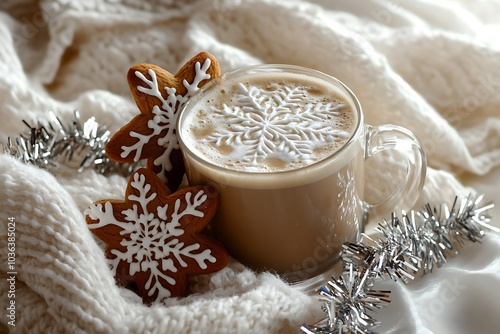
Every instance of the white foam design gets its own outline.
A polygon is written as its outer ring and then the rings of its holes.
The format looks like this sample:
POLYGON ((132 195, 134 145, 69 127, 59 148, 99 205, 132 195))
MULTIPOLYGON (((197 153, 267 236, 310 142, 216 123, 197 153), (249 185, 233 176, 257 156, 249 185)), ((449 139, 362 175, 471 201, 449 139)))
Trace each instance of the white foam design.
POLYGON ((241 83, 237 87, 231 106, 225 103, 220 108, 211 106, 212 112, 210 116, 216 125, 213 133, 208 136, 204 141, 213 144, 217 147, 230 146, 232 151, 223 158, 227 161, 242 163, 248 167, 258 167, 265 159, 276 158, 288 164, 299 161, 303 164, 309 164, 317 160, 317 156, 313 155, 315 150, 339 142, 344 142, 352 133, 335 124, 340 124, 345 117, 340 116, 340 111, 346 108, 344 104, 337 100, 322 102, 323 96, 318 100, 309 94, 306 87, 280 84, 272 84, 265 88, 252 85, 247 86, 241 83))

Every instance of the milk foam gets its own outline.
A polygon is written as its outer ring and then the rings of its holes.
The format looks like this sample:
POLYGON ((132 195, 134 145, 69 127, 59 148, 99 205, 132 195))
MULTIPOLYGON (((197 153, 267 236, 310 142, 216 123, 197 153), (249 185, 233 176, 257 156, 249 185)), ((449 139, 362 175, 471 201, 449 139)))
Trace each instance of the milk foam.
POLYGON ((189 149, 213 164, 233 170, 251 172, 275 172, 293 170, 321 161, 330 156, 343 146, 355 132, 357 123, 357 116, 354 108, 346 97, 333 85, 316 78, 300 74, 284 73, 254 73, 235 80, 227 80, 217 85, 193 106, 186 117, 182 135, 189 149))

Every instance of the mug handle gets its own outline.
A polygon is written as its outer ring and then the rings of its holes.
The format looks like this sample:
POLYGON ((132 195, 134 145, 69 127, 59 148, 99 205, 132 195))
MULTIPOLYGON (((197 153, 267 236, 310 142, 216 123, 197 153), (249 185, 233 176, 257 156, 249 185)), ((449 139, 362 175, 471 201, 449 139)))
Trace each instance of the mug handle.
POLYGON ((394 212, 398 214, 403 210, 409 211, 413 206, 419 197, 425 182, 427 166, 426 157, 425 153, 419 141, 410 130, 396 125, 387 124, 379 126, 365 125, 365 153, 364 157, 365 161, 369 159, 380 152, 388 150, 394 150, 399 152, 407 158, 407 165, 405 177, 393 193, 387 198, 376 204, 365 203, 368 214, 378 216, 394 212))

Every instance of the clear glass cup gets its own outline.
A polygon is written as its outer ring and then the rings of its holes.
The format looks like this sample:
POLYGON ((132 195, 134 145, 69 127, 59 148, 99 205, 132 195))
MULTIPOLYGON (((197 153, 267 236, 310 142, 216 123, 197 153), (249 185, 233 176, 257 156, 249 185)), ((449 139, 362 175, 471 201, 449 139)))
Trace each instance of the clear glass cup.
MULTIPOLYGON (((211 183, 219 190, 220 203, 216 216, 210 224, 212 231, 235 259, 256 270, 268 270, 278 274, 291 283, 308 287, 328 275, 340 258, 342 243, 358 241, 369 213, 390 213, 395 207, 410 209, 418 198, 424 184, 426 172, 426 158, 418 139, 407 129, 394 125, 370 126, 364 124, 362 108, 357 98, 347 86, 337 79, 315 70, 296 66, 271 64, 245 67, 225 74, 207 84, 187 103, 179 116, 177 126, 178 138, 186 166, 188 180, 191 185, 211 183), (207 96, 211 91, 223 89, 225 82, 231 83, 264 73, 293 75, 310 77, 319 80, 339 93, 352 109, 356 117, 355 127, 345 144, 324 159, 299 168, 274 172, 243 171, 233 169, 230 165, 210 160, 196 145, 196 140, 189 129, 194 113, 199 112, 199 106, 207 101, 207 96), (387 198, 375 205, 364 202, 365 172, 365 161, 380 152, 394 149, 407 158, 405 178, 396 190, 387 198)), ((211 113, 211 108, 205 108, 204 112, 211 113)))

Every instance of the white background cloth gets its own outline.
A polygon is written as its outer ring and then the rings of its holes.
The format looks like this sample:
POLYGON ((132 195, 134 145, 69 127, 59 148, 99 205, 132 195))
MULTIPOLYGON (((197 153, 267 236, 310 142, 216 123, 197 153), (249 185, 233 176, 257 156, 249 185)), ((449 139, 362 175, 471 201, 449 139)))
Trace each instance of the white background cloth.
MULTIPOLYGON (((188 1, 158 0, 155 5, 137 0, 3 1, 0 6, 0 143, 27 130, 21 120, 48 122, 48 110, 52 110, 65 122, 71 120, 74 109, 79 109, 84 120, 93 116, 114 132, 139 112, 130 96, 125 76, 129 66, 140 62, 153 63, 173 72, 197 52, 205 50, 218 57, 223 72, 245 65, 261 63, 289 63, 318 69, 344 81, 361 100, 368 124, 394 123, 409 128, 421 139, 427 154, 429 167, 425 188, 415 208, 429 202, 437 205, 474 190, 486 191, 486 200, 495 200, 498 193, 500 149, 500 1, 484 0, 431 1, 427 0, 305 1, 253 0, 188 1)), ((78 175, 70 168, 62 167, 53 175, 0 154, 0 264, 0 300, 3 313, 8 301, 5 268, 7 261, 5 225, 8 217, 16 217, 16 262, 17 270, 16 301, 16 327, 10 328, 15 333, 128 333, 182 332, 205 333, 295 333, 302 323, 312 323, 323 317, 315 298, 292 288, 270 274, 256 274, 234 262, 218 273, 193 279, 192 296, 148 309, 134 295, 115 286, 102 252, 87 229, 82 211, 93 201, 105 198, 122 198, 127 180, 119 176, 104 177, 88 170, 78 175)), ((377 314, 381 333, 499 333, 498 306, 500 299, 500 236, 490 236, 481 244, 470 245, 444 267, 407 285, 384 281, 384 286, 392 291, 392 303, 377 314)), ((402 162, 386 156, 371 163, 367 169, 367 199, 375 201, 388 194, 395 185, 402 162)), ((493 223, 499 226, 500 214, 495 208, 493 223)), ((1 322, 8 320, 2 313, 1 322)))

